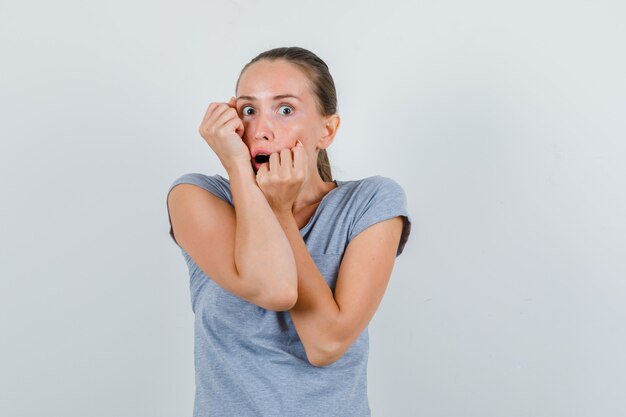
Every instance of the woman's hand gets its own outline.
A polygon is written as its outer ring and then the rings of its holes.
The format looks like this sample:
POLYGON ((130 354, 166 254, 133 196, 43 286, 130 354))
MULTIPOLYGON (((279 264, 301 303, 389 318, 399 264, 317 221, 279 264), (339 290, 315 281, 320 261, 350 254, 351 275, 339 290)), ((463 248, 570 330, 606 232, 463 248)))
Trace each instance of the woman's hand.
POLYGON ((249 150, 242 140, 242 136, 244 131, 244 126, 242 121, 239 117, 235 105, 235 99, 233 96, 228 103, 218 103, 214 102, 209 105, 199 129, 200 134, 219 158, 226 169, 238 163, 243 162, 250 166, 251 156, 249 150))
POLYGON ((258 185, 264 194, 269 204, 275 212, 287 211, 291 212, 293 204, 306 178, 307 161, 307 157, 302 143, 298 140, 296 146, 290 149, 286 148, 281 151, 271 154, 269 158, 269 163, 263 163, 257 172, 256 179, 258 185))

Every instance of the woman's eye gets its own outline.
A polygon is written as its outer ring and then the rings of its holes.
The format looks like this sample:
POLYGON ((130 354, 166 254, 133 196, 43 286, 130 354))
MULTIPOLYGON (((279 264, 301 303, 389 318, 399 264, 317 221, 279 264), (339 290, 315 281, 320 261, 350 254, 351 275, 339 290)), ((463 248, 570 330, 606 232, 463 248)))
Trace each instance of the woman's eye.
POLYGON ((281 114, 286 115, 291 114, 293 110, 290 106, 285 105, 281 105, 283 106, 280 106, 279 111, 281 114))
POLYGON ((251 106, 244 106, 241 111, 243 115, 249 115, 253 114, 254 110, 251 106))

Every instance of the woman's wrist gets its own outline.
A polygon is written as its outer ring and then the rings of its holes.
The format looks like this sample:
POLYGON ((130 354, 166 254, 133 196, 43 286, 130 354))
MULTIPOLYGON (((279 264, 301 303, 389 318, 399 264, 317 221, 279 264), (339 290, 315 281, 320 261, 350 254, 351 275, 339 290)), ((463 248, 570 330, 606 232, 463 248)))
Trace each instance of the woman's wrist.
POLYGON ((274 214, 280 223, 283 224, 284 222, 295 221, 291 208, 285 208, 287 207, 280 208, 276 208, 272 207, 274 214))
POLYGON ((254 177, 254 173, 251 165, 249 160, 233 160, 229 161, 222 161, 222 164, 226 170, 230 179, 233 176, 243 176, 254 177))

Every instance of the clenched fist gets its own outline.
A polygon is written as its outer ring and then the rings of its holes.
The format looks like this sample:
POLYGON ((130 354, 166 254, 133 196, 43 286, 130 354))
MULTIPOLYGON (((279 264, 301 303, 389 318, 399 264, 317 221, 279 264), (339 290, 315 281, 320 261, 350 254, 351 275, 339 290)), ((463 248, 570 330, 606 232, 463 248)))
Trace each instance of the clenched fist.
POLYGON ((249 150, 242 140, 242 136, 244 131, 244 126, 242 121, 239 117, 235 105, 235 99, 233 96, 228 103, 210 103, 199 128, 199 133, 218 157, 223 165, 227 170, 232 166, 238 163, 245 163, 250 165, 251 156, 249 150))
POLYGON ((278 152, 272 153, 269 158, 269 163, 264 163, 257 172, 256 177, 257 184, 264 194, 268 202, 274 211, 291 211, 294 202, 306 178, 307 170, 307 156, 302 143, 298 140, 296 145, 290 149, 286 148, 278 152))

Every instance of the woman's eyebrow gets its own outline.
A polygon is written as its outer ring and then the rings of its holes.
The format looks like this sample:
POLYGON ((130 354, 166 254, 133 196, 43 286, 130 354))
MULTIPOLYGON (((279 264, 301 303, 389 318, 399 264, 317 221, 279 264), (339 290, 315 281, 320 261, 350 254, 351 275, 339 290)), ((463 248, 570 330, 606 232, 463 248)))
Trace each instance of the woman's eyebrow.
MULTIPOLYGON (((280 95, 273 96, 273 100, 277 100, 287 98, 294 98, 300 101, 302 101, 300 98, 294 95, 290 94, 284 94, 280 95)), ((255 101, 257 97, 249 96, 240 96, 235 100, 244 100, 255 101)))

